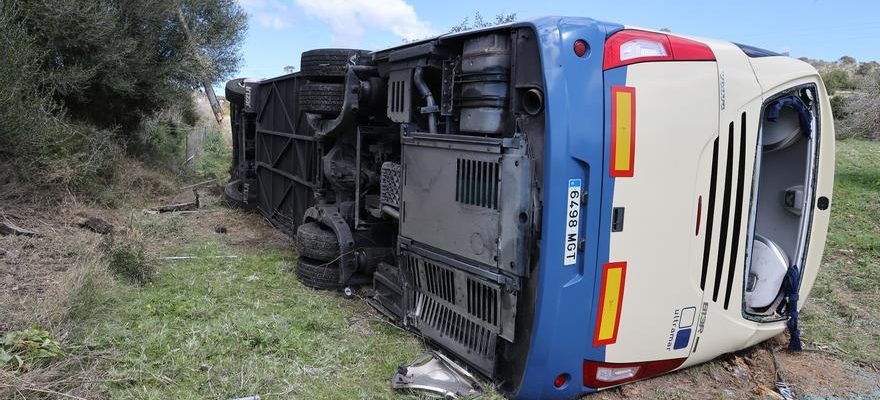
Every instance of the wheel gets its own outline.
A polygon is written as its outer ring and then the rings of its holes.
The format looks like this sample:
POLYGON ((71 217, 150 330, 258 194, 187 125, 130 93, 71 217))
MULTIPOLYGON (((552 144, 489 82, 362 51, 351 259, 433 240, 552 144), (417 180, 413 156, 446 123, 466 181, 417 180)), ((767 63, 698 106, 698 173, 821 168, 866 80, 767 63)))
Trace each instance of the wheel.
POLYGON ((300 87, 298 94, 298 100, 301 111, 309 113, 319 114, 325 116, 335 116, 339 114, 342 108, 345 93, 343 84, 318 83, 307 83, 300 87))
POLYGON ((223 197, 227 205, 231 207, 247 209, 254 209, 257 207, 256 182, 254 179, 237 179, 228 183, 224 188, 223 193, 223 197))
POLYGON ((369 54, 368 50, 346 49, 317 49, 302 53, 300 67, 300 71, 301 75, 312 81, 323 82, 342 82, 347 71, 348 65, 355 64, 361 58, 369 54))
POLYGON ((347 299, 353 299, 355 298, 357 293, 355 289, 349 286, 347 286, 343 288, 342 292, 343 296, 347 299))
POLYGON ((338 262, 327 263, 300 256, 297 261, 295 272, 298 280, 306 286, 314 289, 323 290, 337 290, 341 285, 339 284, 340 274, 338 262))
POLYGON ((338 240, 335 233, 331 230, 315 222, 311 222, 298 226, 296 234, 296 242, 299 255, 320 261, 334 261, 339 255, 339 247, 338 240))
POLYGON ((244 78, 237 78, 227 82, 225 88, 225 96, 228 102, 239 104, 240 106, 244 104, 245 93, 244 82, 244 78))

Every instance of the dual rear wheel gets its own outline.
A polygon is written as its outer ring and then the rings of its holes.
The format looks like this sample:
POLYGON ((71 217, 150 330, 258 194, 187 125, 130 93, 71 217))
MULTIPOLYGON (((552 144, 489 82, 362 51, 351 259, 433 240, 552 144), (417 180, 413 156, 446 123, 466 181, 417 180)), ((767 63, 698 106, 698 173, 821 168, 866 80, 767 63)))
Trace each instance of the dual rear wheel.
POLYGON ((341 289, 339 264, 338 260, 339 252, 339 244, 334 232, 316 222, 310 222, 299 226, 296 235, 296 244, 299 255, 295 269, 298 280, 306 286, 314 289, 325 290, 336 290, 341 289))
POLYGON ((318 49, 302 53, 300 75, 306 78, 308 82, 300 86, 298 93, 298 103, 301 111, 326 117, 333 118, 340 113, 345 95, 345 79, 349 66, 358 64, 361 59, 368 57, 369 52, 365 50, 349 49, 318 49))

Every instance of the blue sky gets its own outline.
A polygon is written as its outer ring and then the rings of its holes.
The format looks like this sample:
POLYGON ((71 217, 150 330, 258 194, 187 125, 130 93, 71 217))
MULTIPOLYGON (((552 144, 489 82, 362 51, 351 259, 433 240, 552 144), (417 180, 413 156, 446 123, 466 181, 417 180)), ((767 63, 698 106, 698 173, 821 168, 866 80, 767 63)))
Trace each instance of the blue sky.
POLYGON ((585 16, 600 20, 657 29, 666 27, 678 33, 735 41, 790 54, 795 57, 803 56, 832 60, 848 55, 862 61, 880 59, 880 2, 866 1, 793 0, 759 1, 653 1, 535 0, 531 1, 387 0, 238 0, 249 15, 250 26, 243 48, 244 61, 239 76, 269 77, 282 74, 284 65, 299 66, 299 54, 308 49, 326 47, 349 47, 377 49, 402 43, 406 39, 422 38, 444 32, 478 10, 487 19, 499 13, 516 13, 519 20, 548 15, 585 16))

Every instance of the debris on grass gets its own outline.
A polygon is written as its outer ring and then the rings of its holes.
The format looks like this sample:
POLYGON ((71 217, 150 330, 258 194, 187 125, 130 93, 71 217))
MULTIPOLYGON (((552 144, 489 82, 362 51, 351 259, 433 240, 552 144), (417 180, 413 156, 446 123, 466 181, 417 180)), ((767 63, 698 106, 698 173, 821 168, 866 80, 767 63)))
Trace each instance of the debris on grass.
POLYGON ((0 235, 11 235, 28 236, 32 237, 35 236, 39 236, 37 233, 20 227, 8 221, 0 222, 0 235))
POLYGON ((114 226, 103 218, 89 215, 84 213, 80 213, 76 215, 80 218, 76 221, 76 225, 82 228, 88 229, 103 235, 109 234, 113 232, 114 226))
POLYGON ((168 256, 158 257, 158 259, 163 260, 170 260, 174 261, 179 260, 187 260, 208 259, 219 259, 223 258, 230 259, 235 259, 240 256, 234 255, 216 255, 214 256, 168 256))
POLYGON ((61 346, 47 331, 35 326, 26 329, 7 332, 0 344, 0 369, 10 370, 14 372, 29 370, 42 362, 63 357, 65 353, 61 346))
POLYGON ((199 195, 197 189, 191 189, 193 190, 183 192, 173 199, 170 204, 164 205, 154 209, 160 213, 186 211, 192 211, 199 208, 199 195))

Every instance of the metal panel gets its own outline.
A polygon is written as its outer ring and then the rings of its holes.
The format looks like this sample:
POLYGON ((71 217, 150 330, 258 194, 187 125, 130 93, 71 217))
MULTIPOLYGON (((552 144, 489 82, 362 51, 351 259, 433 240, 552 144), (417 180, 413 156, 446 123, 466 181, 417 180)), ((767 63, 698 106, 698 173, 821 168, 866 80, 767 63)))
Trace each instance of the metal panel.
POLYGON ((303 114, 299 112, 296 97, 297 91, 301 82, 296 75, 290 75, 263 83, 258 92, 258 114, 256 122, 256 166, 259 185, 259 209, 269 220, 287 234, 294 235, 306 209, 314 203, 313 191, 318 186, 320 177, 320 156, 323 152, 321 144, 315 140, 303 114))
POLYGON ((404 69, 406 70, 393 71, 389 74, 387 101, 387 112, 388 118, 397 123, 407 123, 411 122, 411 108, 412 102, 411 95, 412 69, 404 69))
POLYGON ((506 290, 499 285, 458 269, 439 260, 425 257, 404 248, 401 258, 405 280, 408 320, 425 336, 448 348, 486 374, 491 375, 494 368, 495 350, 499 337, 511 341, 515 340, 513 324, 516 313, 516 292, 506 290))
POLYGON ((403 140, 403 180, 401 222, 401 236, 484 266, 520 276, 526 275, 526 247, 530 215, 529 209, 530 165, 518 142, 483 138, 458 137, 450 135, 418 135, 403 140))

